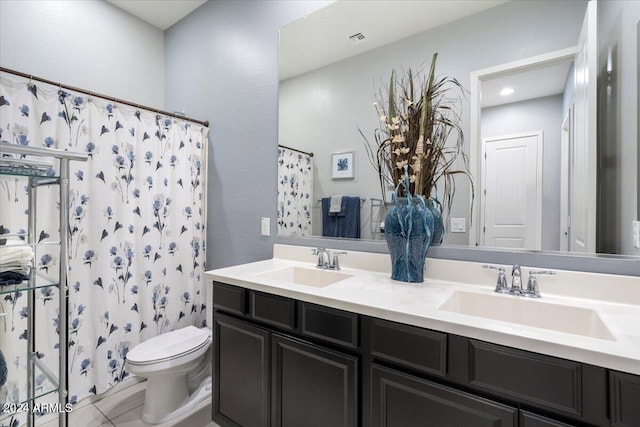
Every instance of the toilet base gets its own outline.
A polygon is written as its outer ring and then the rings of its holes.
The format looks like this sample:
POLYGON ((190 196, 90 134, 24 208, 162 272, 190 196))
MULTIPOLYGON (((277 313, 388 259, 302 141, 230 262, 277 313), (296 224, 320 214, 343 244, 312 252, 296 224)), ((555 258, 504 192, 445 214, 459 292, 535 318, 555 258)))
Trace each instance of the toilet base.
POLYGON ((154 385, 152 379, 148 380, 142 417, 142 421, 151 424, 159 424, 188 414, 201 403, 205 400, 210 398, 212 390, 211 381, 211 376, 205 378, 197 389, 189 396, 186 377, 176 378, 176 381, 171 382, 171 391, 160 389, 154 385), (177 398, 182 403, 176 407, 175 402, 177 398))

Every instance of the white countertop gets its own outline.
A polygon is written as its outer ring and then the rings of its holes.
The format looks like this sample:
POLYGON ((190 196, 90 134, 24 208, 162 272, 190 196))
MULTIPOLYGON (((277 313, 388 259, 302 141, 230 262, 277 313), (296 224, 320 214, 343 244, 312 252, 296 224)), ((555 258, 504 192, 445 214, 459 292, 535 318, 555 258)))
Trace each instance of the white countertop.
MULTIPOLYGON (((540 302, 595 310, 616 340, 601 339, 445 311, 438 308, 456 291, 468 291, 505 298, 524 298, 507 295, 498 295, 493 292, 496 273, 481 268, 481 264, 468 262, 429 259, 424 283, 417 284, 398 283, 390 280, 388 255, 350 251, 341 261, 342 272, 353 276, 334 284, 321 288, 299 285, 287 281, 265 278, 264 273, 290 267, 315 268, 315 258, 310 253, 310 248, 275 244, 273 259, 208 271, 205 275, 208 284, 213 280, 379 318, 454 334, 630 373, 640 375, 640 277, 580 273, 556 270, 557 276, 539 277, 541 295, 540 302)), ((526 271, 523 267, 523 282, 526 283, 526 271)))

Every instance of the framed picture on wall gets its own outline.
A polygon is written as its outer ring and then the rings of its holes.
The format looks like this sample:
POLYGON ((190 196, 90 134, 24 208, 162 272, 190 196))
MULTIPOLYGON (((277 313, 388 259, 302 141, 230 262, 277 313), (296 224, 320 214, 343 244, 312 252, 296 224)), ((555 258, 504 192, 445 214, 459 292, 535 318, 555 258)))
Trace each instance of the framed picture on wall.
POLYGON ((348 151, 350 152, 332 153, 332 179, 351 179, 355 177, 355 170, 354 165, 355 151, 348 151))

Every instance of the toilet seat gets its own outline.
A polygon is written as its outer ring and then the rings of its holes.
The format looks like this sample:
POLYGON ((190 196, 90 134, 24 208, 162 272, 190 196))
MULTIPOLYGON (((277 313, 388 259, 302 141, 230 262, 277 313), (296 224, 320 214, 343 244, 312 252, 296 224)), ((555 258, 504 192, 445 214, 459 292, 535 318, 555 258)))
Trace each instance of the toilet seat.
POLYGON ((181 329, 159 335, 137 345, 130 351, 126 355, 127 362, 132 365, 148 365, 176 359, 198 351, 205 347, 209 347, 211 340, 211 331, 206 328, 202 329, 193 326, 189 326, 181 329))

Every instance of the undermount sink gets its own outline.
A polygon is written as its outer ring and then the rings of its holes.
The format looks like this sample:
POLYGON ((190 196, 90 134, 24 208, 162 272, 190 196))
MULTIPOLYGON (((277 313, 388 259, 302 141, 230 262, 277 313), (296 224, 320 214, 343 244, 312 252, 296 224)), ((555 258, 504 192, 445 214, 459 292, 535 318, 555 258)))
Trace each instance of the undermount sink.
POLYGON ((488 319, 509 322, 528 326, 600 339, 615 341, 615 339, 595 310, 558 304, 545 303, 539 300, 531 300, 520 297, 460 291, 456 291, 438 308, 441 310, 488 319))
POLYGON ((352 277, 352 275, 334 271, 325 270, 300 267, 289 267, 281 269, 259 274, 257 276, 268 279, 294 283, 295 284, 322 288, 352 277))

